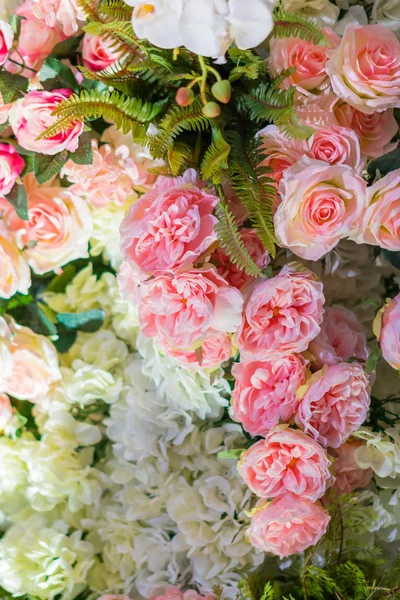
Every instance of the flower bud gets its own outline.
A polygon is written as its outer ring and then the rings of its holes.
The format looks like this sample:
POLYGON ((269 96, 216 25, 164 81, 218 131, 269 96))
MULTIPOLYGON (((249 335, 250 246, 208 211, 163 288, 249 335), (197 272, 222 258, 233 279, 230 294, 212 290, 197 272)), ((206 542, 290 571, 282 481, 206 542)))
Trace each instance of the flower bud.
POLYGON ((195 98, 195 96, 192 90, 186 87, 182 87, 177 90, 175 101, 178 105, 183 107, 192 104, 195 98))
POLYGON ((230 82, 227 79, 218 81, 212 86, 211 91, 214 97, 219 101, 225 104, 229 102, 231 95, 232 90, 230 82))
POLYGON ((211 102, 208 102, 204 105, 202 110, 203 114, 209 118, 214 118, 220 115, 221 111, 221 107, 215 102, 209 101, 211 102))

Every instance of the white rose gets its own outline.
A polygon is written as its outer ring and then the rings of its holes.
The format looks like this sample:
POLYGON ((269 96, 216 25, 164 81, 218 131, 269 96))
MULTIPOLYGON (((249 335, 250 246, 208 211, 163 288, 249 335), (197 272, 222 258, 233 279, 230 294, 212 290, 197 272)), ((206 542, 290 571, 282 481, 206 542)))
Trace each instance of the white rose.
POLYGON ((375 0, 372 11, 372 22, 380 23, 384 25, 393 31, 397 33, 400 29, 400 5, 398 0, 375 0))

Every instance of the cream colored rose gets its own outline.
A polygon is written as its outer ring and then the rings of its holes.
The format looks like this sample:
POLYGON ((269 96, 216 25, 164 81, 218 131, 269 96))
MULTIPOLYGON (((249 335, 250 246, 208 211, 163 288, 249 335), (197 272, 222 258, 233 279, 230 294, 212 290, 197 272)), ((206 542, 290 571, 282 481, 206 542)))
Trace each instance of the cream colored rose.
POLYGON ((0 236, 0 298, 9 298, 17 292, 27 295, 31 282, 30 270, 17 246, 5 238, 0 236))

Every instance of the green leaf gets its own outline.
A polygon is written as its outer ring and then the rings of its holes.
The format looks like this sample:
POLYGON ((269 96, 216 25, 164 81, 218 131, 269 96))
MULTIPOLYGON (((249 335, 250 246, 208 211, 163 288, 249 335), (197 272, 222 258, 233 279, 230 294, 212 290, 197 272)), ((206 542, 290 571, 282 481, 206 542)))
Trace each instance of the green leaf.
POLYGON ((274 26, 272 35, 279 38, 296 37, 317 45, 327 45, 329 44, 328 40, 319 27, 298 12, 290 12, 280 8, 276 12, 274 20, 274 26))
POLYGON ((67 264, 63 269, 63 272, 52 279, 52 280, 48 286, 46 291, 48 291, 56 293, 60 293, 64 292, 67 285, 74 277, 76 273, 76 267, 71 264, 67 264))
POLYGON ((378 171, 382 176, 383 176, 392 171, 400 168, 400 148, 396 148, 390 152, 370 162, 367 168, 368 173, 371 178, 375 178, 378 171))
POLYGON ((57 321, 69 330, 77 330, 89 332, 97 331, 103 325, 105 313, 100 309, 95 309, 79 313, 57 313, 57 321))
POLYGON ((212 179, 215 184, 221 183, 221 175, 223 170, 228 168, 228 158, 231 148, 230 146, 223 136, 220 130, 213 128, 212 133, 212 143, 207 150, 201 164, 201 170, 205 179, 212 179))
POLYGON ((21 75, 13 74, 3 70, 4 71, 0 71, 0 92, 4 105, 12 102, 23 96, 24 92, 28 91, 29 80, 21 75))
POLYGON ((400 252, 398 251, 390 251, 386 249, 383 249, 382 252, 383 255, 390 264, 395 267, 395 268, 400 270, 400 252))
POLYGON ((19 217, 24 220, 29 220, 28 209, 28 200, 26 191, 24 185, 15 184, 11 191, 5 198, 11 203, 19 217))
POLYGON ((58 337, 57 327, 55 326, 56 320, 56 314, 48 306, 41 302, 37 303, 38 316, 41 322, 47 331, 50 336, 58 337))
POLYGON ((79 91, 79 85, 71 69, 63 63, 55 58, 50 56, 45 61, 39 72, 39 79, 45 89, 50 90, 61 88, 67 88, 77 92, 79 91))
POLYGON ((74 152, 70 154, 69 158, 75 163, 81 165, 85 165, 92 164, 93 160, 92 143, 91 145, 92 136, 88 133, 83 133, 79 139, 79 145, 78 149, 74 152))
POLYGON ((33 171, 36 179, 39 184, 43 184, 54 176, 58 174, 66 162, 69 155, 68 151, 65 150, 55 155, 47 155, 36 153, 34 158, 33 167, 33 171))
POLYGON ((377 362, 381 356, 381 351, 380 347, 377 343, 370 353, 366 362, 365 370, 368 374, 374 371, 376 367, 377 362))
POLYGON ((79 46, 82 36, 76 37, 70 37, 65 40, 58 43, 53 49, 50 54, 50 57, 59 58, 64 58, 71 54, 75 53, 79 46))
POLYGON ((77 336, 77 331, 75 330, 68 331, 64 330, 59 332, 59 336, 58 340, 53 341, 53 343, 59 353, 64 353, 68 351, 71 346, 75 343, 77 336))
POLYGON ((22 18, 21 17, 14 14, 11 18, 10 21, 10 25, 14 33, 14 44, 16 43, 20 35, 22 18))
POLYGON ((21 174, 22 179, 25 175, 34 171, 34 165, 35 155, 33 154, 26 154, 24 157, 24 161, 25 165, 23 170, 21 174))
POLYGON ((234 449, 226 451, 222 451, 218 453, 218 458, 225 459, 229 459, 233 458, 235 459, 239 459, 241 455, 245 450, 245 449, 241 448, 243 449, 234 449))

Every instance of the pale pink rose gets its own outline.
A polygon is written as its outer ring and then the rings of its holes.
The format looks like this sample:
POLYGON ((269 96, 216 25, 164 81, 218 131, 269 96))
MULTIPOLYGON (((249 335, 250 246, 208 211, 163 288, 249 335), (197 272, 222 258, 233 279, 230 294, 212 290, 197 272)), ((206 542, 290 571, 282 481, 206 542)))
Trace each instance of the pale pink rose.
POLYGON ((295 254, 308 260, 317 260, 333 249, 342 238, 350 236, 359 226, 359 222, 365 208, 366 182, 347 165, 331 165, 305 157, 287 170, 280 185, 282 199, 274 218, 275 230, 279 244, 283 247, 288 248, 295 254))
POLYGON ((33 7, 32 5, 33 14, 39 19, 43 20, 48 27, 62 29, 63 33, 68 37, 74 35, 78 30, 78 21, 85 21, 85 13, 80 9, 76 0, 33 0, 33 7))
POLYGON ((261 165, 269 168, 273 171, 267 176, 274 180, 276 184, 280 183, 286 170, 301 158, 305 153, 305 147, 304 143, 296 139, 288 138, 276 125, 269 125, 258 132, 257 137, 262 139, 263 155, 265 154, 266 158, 262 160, 261 165))
POLYGON ((392 138, 395 136, 398 130, 398 125, 393 113, 393 109, 389 109, 383 112, 373 112, 369 114, 360 111, 346 103, 337 103, 334 109, 334 114, 340 126, 351 128, 358 135, 362 154, 370 158, 376 158, 388 152, 396 147, 397 143, 390 143, 392 138))
POLYGON ((383 312, 382 323, 379 340, 384 359, 395 369, 400 370, 400 293, 397 296, 393 298, 383 312))
POLYGON ((343 100, 355 108, 366 113, 371 113, 398 106, 400 102, 400 43, 393 32, 383 25, 375 24, 363 26, 349 23, 346 27, 340 44, 326 65, 326 69, 329 75, 334 92, 343 100))
POLYGON ((277 426, 270 431, 265 438, 255 443, 241 455, 238 465, 238 471, 247 485, 253 493, 262 498, 277 498, 288 492, 313 502, 322 497, 331 482, 331 475, 329 468, 332 464, 324 448, 316 441, 301 431, 288 428, 287 426, 277 426))
MULTIPOLYGON (((249 275, 235 264, 233 264, 223 248, 218 248, 211 256, 212 263, 216 265, 218 273, 227 280, 230 285, 241 290, 248 284, 256 279, 249 275)), ((244 228, 240 230, 241 238, 250 256, 257 266, 262 270, 270 263, 270 257, 255 230, 244 228)))
POLYGON ((274 499, 271 503, 257 509, 251 518, 249 537, 251 544, 262 551, 277 555, 281 558, 301 552, 317 543, 326 532, 330 517, 319 503, 314 504, 309 500, 287 493, 282 497, 274 499))
POLYGON ((88 256, 88 244, 92 230, 92 219, 90 211, 86 203, 83 199, 73 195, 68 189, 59 187, 56 183, 49 182, 41 186, 36 181, 31 173, 24 178, 24 183, 28 196, 28 221, 23 221, 13 212, 13 218, 9 220, 10 234, 20 234, 24 257, 35 273, 41 274, 58 269, 65 264, 78 258, 84 258, 88 256))
POLYGON ((145 284, 139 312, 139 317, 143 334, 148 337, 157 337, 178 349, 193 349, 200 346, 209 328, 228 333, 236 331, 241 319, 243 300, 242 294, 231 286, 211 268, 187 270, 174 275, 168 274, 156 277, 145 284))
POLYGON ((374 473, 371 468, 365 469, 361 469, 355 460, 355 451, 364 444, 359 440, 351 440, 342 445, 336 450, 337 458, 334 464, 336 479, 334 487, 339 494, 348 494, 357 489, 366 487, 369 483, 374 473))
POLYGON ((36 139, 39 135, 56 122, 57 118, 51 114, 58 104, 73 94, 72 90, 62 89, 49 92, 44 90, 32 90, 14 104, 9 114, 9 121, 18 142, 25 149, 49 155, 53 155, 65 149, 74 152, 79 146, 79 137, 83 131, 84 125, 83 120, 77 120, 64 132, 56 134, 49 138, 36 139))
POLYGON ((362 367, 356 363, 341 363, 341 364, 329 366, 314 374, 309 382, 304 396, 300 401, 295 419, 298 426, 311 435, 323 445, 336 448, 343 444, 354 431, 360 427, 366 418, 370 402, 370 385, 367 377, 362 367))
POLYGON ((280 274, 270 279, 260 281, 249 294, 245 306, 243 319, 237 335, 237 343, 240 349, 242 357, 257 360, 262 360, 279 357, 285 354, 304 351, 308 346, 309 342, 318 335, 323 317, 323 308, 324 300, 322 283, 316 281, 311 271, 296 272, 284 266, 280 274))
POLYGON ((39 402, 45 398, 53 384, 61 379, 56 349, 46 337, 37 334, 27 327, 23 327, 10 319, 9 326, 12 336, 11 354, 12 358, 12 370, 4 385, 4 391, 11 396, 21 400, 28 400, 32 402, 39 402))
POLYGON ((18 292, 24 294, 28 293, 31 283, 31 279, 30 270, 17 246, 6 238, 0 236, 0 298, 9 298, 18 292))
POLYGON ((5 143, 0 143, 0 195, 7 195, 11 190, 24 167, 24 162, 20 155, 16 151, 13 145, 5 143))
POLYGON ((4 21, 0 19, 0 66, 5 64, 8 58, 10 48, 11 48, 14 38, 14 34, 12 29, 10 25, 4 21))
POLYGON ((214 227, 217 221, 212 212, 219 200, 215 193, 207 190, 201 182, 197 181, 196 171, 190 169, 181 177, 173 178, 159 177, 153 188, 141 197, 139 201, 132 205, 121 225, 121 249, 124 260, 135 264, 146 273, 155 275, 185 267, 190 267, 210 246, 217 238, 214 227))
POLYGON ((156 595, 150 596, 149 600, 215 600, 214 594, 208 594, 202 595, 195 590, 188 590, 183 592, 177 587, 172 586, 165 589, 164 593, 162 595, 154 596, 156 595))
POLYGON ((13 415, 13 409, 10 401, 7 395, 0 392, 0 436, 4 430, 11 420, 13 415))
POLYGON ((357 134, 351 129, 337 126, 330 126, 321 128, 307 140, 307 153, 311 158, 329 163, 331 165, 347 165, 351 167, 359 174, 362 170, 364 165, 364 161, 361 157, 360 144, 357 134))
POLYGON ((163 340, 162 347, 168 355, 177 358, 181 363, 186 365, 190 368, 198 369, 199 368, 214 370, 231 357, 232 353, 232 346, 231 337, 226 333, 216 331, 212 329, 208 329, 205 335, 202 345, 194 351, 179 351, 163 340))
POLYGON ((99 149, 97 140, 92 140, 93 162, 88 165, 80 165, 69 159, 60 172, 61 177, 66 177, 69 182, 73 184, 69 189, 73 193, 79 196, 83 196, 92 206, 101 208, 111 203, 120 206, 124 205, 128 198, 136 199, 137 195, 134 190, 142 191, 148 185, 149 177, 144 164, 130 158, 127 147, 121 146, 115 150, 108 144, 104 144, 99 149))
POLYGON ((366 361, 369 353, 364 328, 358 320, 354 312, 340 305, 331 306, 326 308, 324 317, 319 335, 310 343, 309 349, 315 360, 313 361, 316 367, 320 369, 324 364, 328 365, 332 365, 347 361, 351 358, 356 358, 361 361, 366 361))
POLYGON ((106 594, 104 594, 97 598, 97 600, 130 600, 132 599, 128 596, 124 595, 106 594))
POLYGON ((272 75, 277 76, 283 71, 293 67, 295 68, 295 72, 285 79, 282 84, 283 87, 293 86, 301 93, 306 94, 310 92, 315 92, 323 90, 329 86, 329 81, 326 71, 326 64, 333 48, 339 44, 340 38, 330 30, 324 28, 324 32, 328 34, 330 38, 331 46, 319 46, 305 40, 295 37, 286 37, 282 39, 274 37, 270 40, 270 52, 269 65, 272 75))
POLYGON ((366 209, 363 215, 358 236, 355 237, 357 242, 380 246, 391 251, 400 251, 400 169, 396 169, 377 181, 371 186, 367 188, 366 201, 366 209))
POLYGON ((231 400, 230 415, 233 420, 241 423, 244 429, 254 436, 266 436, 271 428, 279 424, 280 420, 287 422, 292 418, 296 411, 298 403, 298 399, 296 395, 297 389, 304 384, 306 375, 306 365, 301 355, 290 354, 261 362, 257 361, 251 362, 247 361, 236 363, 232 366, 232 375, 236 378, 235 387, 232 393, 231 400))
MULTIPOLYGON (((3 99, 1 93, 0 94, 0 125, 2 125, 6 123, 9 117, 9 113, 13 105, 13 103, 4 104, 3 99)), ((8 125, 7 130, 8 128, 11 134, 11 129, 8 125)))
POLYGON ((99 36, 96 36, 85 32, 82 45, 82 58, 84 66, 93 71, 97 71, 105 69, 115 63, 120 56, 122 52, 113 50, 113 40, 106 40, 99 36))

